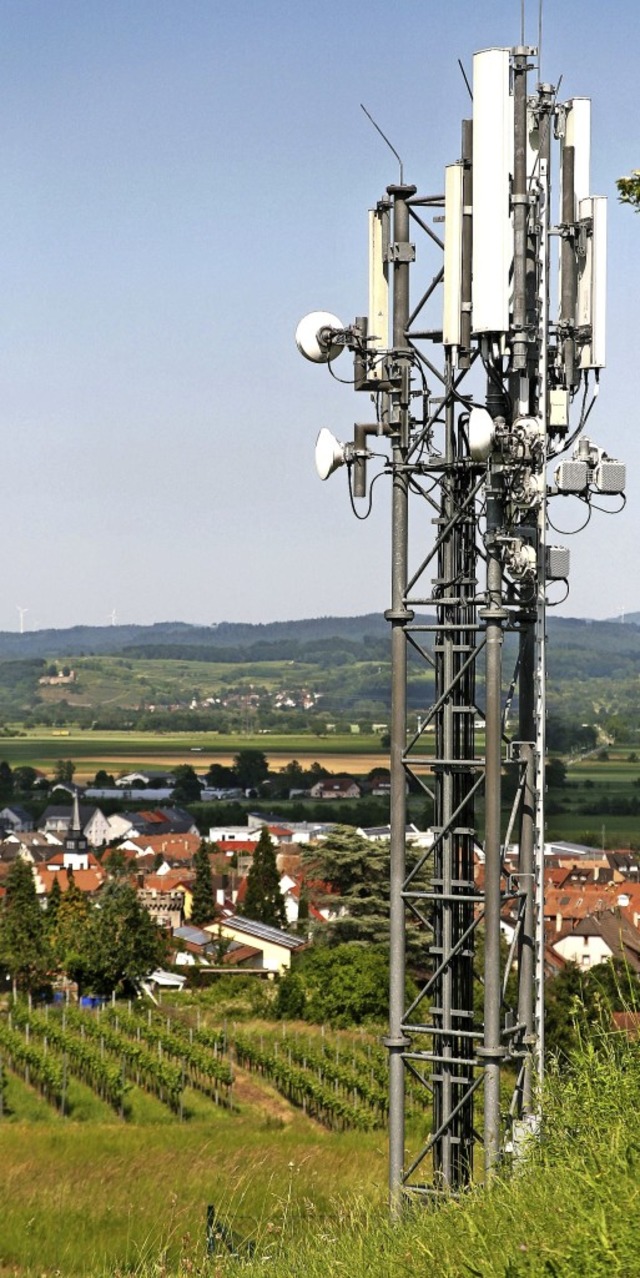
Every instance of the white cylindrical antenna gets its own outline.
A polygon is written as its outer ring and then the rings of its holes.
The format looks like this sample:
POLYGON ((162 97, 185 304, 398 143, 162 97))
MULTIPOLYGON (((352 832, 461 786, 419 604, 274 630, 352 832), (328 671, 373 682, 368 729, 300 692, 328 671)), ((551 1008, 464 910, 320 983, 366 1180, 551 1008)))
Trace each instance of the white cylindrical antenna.
POLYGON ((474 333, 505 334, 509 329, 509 276, 513 254, 513 240, 510 211, 510 176, 513 165, 513 99, 510 93, 510 49, 494 48, 474 54, 473 103, 473 258, 472 325, 474 333))
POLYGON ((577 324, 579 328, 589 327, 591 331, 590 339, 583 344, 580 355, 580 365, 583 369, 604 367, 606 362, 606 295, 607 273, 607 197, 591 197, 581 200, 579 207, 579 220, 585 224, 585 256, 581 258, 578 277, 577 324))
POLYGON ((443 342, 445 346, 458 347, 462 344, 462 239, 463 217, 463 189, 464 165, 457 163, 445 167, 445 238, 444 263, 443 330, 443 342))

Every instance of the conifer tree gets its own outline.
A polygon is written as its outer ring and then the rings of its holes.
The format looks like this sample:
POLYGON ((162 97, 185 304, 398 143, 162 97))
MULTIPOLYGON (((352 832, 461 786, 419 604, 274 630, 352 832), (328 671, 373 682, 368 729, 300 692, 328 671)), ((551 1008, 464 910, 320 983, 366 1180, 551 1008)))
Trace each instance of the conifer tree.
POLYGON ((280 888, 280 876, 277 868, 275 849, 267 828, 263 826, 259 841, 254 852, 252 864, 247 877, 247 890, 242 913, 248 918, 279 928, 285 927, 287 921, 284 901, 280 888))
POLYGON ((212 878, 210 858, 206 843, 202 841, 194 857, 194 865, 196 876, 193 888, 193 898, 191 914, 191 921, 196 927, 212 921, 215 913, 215 896, 212 878))
POLYGON ((334 916, 322 932, 323 940, 333 945, 349 941, 387 942, 389 933, 389 844, 387 840, 372 842, 350 827, 336 826, 319 846, 304 849, 304 868, 306 883, 311 886, 315 883, 319 886, 313 893, 314 899, 329 909, 334 916))
POLYGON ((60 904, 62 895, 58 875, 56 874, 53 879, 47 902, 46 919, 47 930, 51 934, 55 929, 60 904))

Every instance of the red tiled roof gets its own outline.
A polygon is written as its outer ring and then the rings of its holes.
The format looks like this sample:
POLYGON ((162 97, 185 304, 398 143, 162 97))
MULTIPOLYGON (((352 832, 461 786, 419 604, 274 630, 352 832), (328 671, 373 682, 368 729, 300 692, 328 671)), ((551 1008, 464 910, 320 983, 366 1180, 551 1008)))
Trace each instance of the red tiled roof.
POLYGON ((584 884, 568 884, 560 888, 550 888, 545 895, 544 913, 546 918, 555 918, 558 914, 565 920, 578 920, 609 908, 615 903, 615 896, 610 885, 586 883, 584 884))
POLYGON ((161 891, 173 891, 180 887, 191 890, 194 876, 190 876, 179 870, 174 870, 162 875, 153 873, 144 876, 143 885, 145 889, 161 891))
POLYGON ((262 951, 247 944, 241 944, 224 954, 222 958, 223 965, 236 966, 243 964, 248 960, 261 955, 262 951))
POLYGON ((217 840, 216 845, 218 849, 226 854, 233 853, 251 854, 255 853, 257 845, 256 841, 234 840, 217 840))
POLYGON ((142 835, 131 836, 127 841, 138 847, 142 851, 150 850, 154 852, 169 855, 175 859, 189 860, 198 849, 201 841, 198 835, 185 833, 181 834, 164 834, 142 835))
MULTIPOLYGON (((106 879, 104 872, 99 869, 75 870, 72 877, 75 885, 80 891, 90 893, 98 891, 106 879)), ((45 868, 38 868, 38 878, 43 885, 46 895, 50 893, 54 879, 57 879, 62 892, 66 891, 69 886, 69 876, 67 870, 61 869, 51 871, 45 868)))
MULTIPOLYGON (((61 849, 60 851, 54 853, 46 859, 46 867, 57 866, 64 867, 65 850, 61 849)), ((100 863, 96 857, 92 852, 88 852, 80 855, 87 855, 88 868, 93 869, 100 869, 100 863)))

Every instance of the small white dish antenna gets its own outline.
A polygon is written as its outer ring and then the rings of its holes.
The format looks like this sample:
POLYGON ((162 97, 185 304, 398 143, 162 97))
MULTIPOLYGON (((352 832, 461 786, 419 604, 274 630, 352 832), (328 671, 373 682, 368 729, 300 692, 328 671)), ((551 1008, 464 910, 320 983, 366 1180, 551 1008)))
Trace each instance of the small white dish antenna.
POLYGON ((318 477, 322 480, 326 480, 332 473, 346 462, 346 447, 326 428, 322 428, 317 438, 315 450, 315 464, 318 477))
POLYGON ((339 318, 330 312, 318 311, 309 314, 302 319, 297 327, 295 337, 297 346, 302 355, 309 360, 316 363, 327 363, 335 359, 344 350, 344 344, 335 342, 334 335, 336 331, 343 332, 344 326, 339 318))
POLYGON ((495 435, 495 424, 490 414, 486 408, 479 406, 474 406, 470 411, 468 427, 468 435, 471 458, 475 461, 486 461, 493 447, 495 435))

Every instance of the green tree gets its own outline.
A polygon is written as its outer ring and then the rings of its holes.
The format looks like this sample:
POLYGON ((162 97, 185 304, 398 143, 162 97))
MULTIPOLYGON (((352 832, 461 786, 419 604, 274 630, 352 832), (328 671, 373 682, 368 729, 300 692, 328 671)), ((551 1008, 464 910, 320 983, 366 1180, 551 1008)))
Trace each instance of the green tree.
POLYGON ((76 886, 73 876, 69 871, 69 884, 66 891, 62 894, 57 908, 55 922, 51 935, 51 943, 56 965, 70 980, 76 982, 81 992, 90 978, 92 967, 92 936, 93 910, 85 894, 76 886))
POLYGON ((124 878, 128 875, 130 867, 130 862, 121 848, 117 847, 108 849, 105 853, 102 859, 103 866, 112 878, 116 879, 120 879, 124 878))
POLYGON ((215 896, 212 877, 210 857, 206 843, 202 841, 194 857, 193 863, 196 873, 193 889, 193 895, 191 915, 191 921, 196 927, 212 921, 215 913, 215 896))
POLYGON ((62 896, 58 875, 56 874, 53 880, 52 886, 47 899, 46 922, 47 930, 50 936, 55 929, 59 908, 62 896))
POLYGON ((566 784, 567 769, 564 762, 555 756, 547 759, 545 766, 545 780, 547 788, 563 788, 566 784))
POLYGON ((290 970, 284 974, 279 983, 277 994, 274 1005, 274 1014, 281 1019, 302 1019, 305 1013, 306 999, 305 983, 301 975, 296 971, 290 970))
POLYGON ((94 786, 102 789, 115 787, 114 775, 107 773, 104 769, 100 769, 95 773, 94 786))
POLYGON ((390 854, 388 840, 372 841, 361 836, 352 827, 336 826, 322 844, 314 848, 304 849, 303 863, 306 882, 310 888, 315 882, 321 885, 312 895, 323 906, 329 908, 334 916, 327 925, 322 925, 322 939, 331 945, 352 941, 382 942, 388 940, 390 854))
POLYGON ((295 974, 299 976, 306 992, 305 1019, 320 1023, 327 1021, 339 1027, 361 1023, 367 1020, 386 1020, 388 1013, 389 970, 388 946, 383 945, 366 945, 347 943, 329 949, 320 946, 309 950, 296 963, 295 974))
POLYGON ((51 957, 45 930, 43 913, 36 894, 34 878, 31 868, 23 859, 17 858, 11 867, 6 882, 6 894, 0 918, 0 961, 11 974, 14 990, 34 991, 46 980, 51 957))
POLYGON ((201 786, 194 769, 191 765, 179 765, 174 772, 176 782, 172 797, 174 802, 184 804, 199 802, 201 798, 201 786))
POLYGON ((76 770, 75 764, 70 760, 57 759, 54 770, 54 782, 58 784, 69 785, 72 783, 74 774, 76 770))
POLYGON ((214 763, 210 765, 205 778, 208 786, 221 789, 230 788, 236 784, 237 778, 234 769, 220 764, 214 763))
POLYGON ((263 826, 247 878, 247 890, 243 907, 245 917, 277 927, 282 928, 286 925, 286 915, 284 899, 280 890, 280 876, 277 868, 275 849, 267 828, 263 826))
POLYGON ((38 778, 37 770, 27 765, 22 765, 14 769, 13 776, 14 792, 21 795, 29 793, 32 791, 38 778))
POLYGON ((91 971, 88 984, 97 993, 104 994, 133 992, 141 979, 166 960, 167 938, 138 901, 135 890, 127 883, 113 882, 106 885, 101 895, 98 908, 93 911, 90 942, 92 949, 91 971))
POLYGON ((548 1051, 559 1056, 569 1056, 579 1045, 582 1036, 592 1025, 610 1029, 612 1011, 640 1011, 640 977, 621 959, 613 959, 598 964, 586 971, 569 962, 561 972, 545 984, 545 1043, 548 1051))
POLYGON ((636 212, 640 211, 640 170, 632 170, 630 175, 618 179, 616 183, 619 195, 618 197, 620 202, 630 204, 636 212))
POLYGON ((4 802, 12 798, 14 791, 14 779, 12 770, 9 764, 3 760, 0 764, 0 802, 4 802))
POLYGON ((238 785, 245 789, 256 789, 268 778, 268 763, 264 751, 246 748, 239 751, 234 758, 234 770, 238 785))

